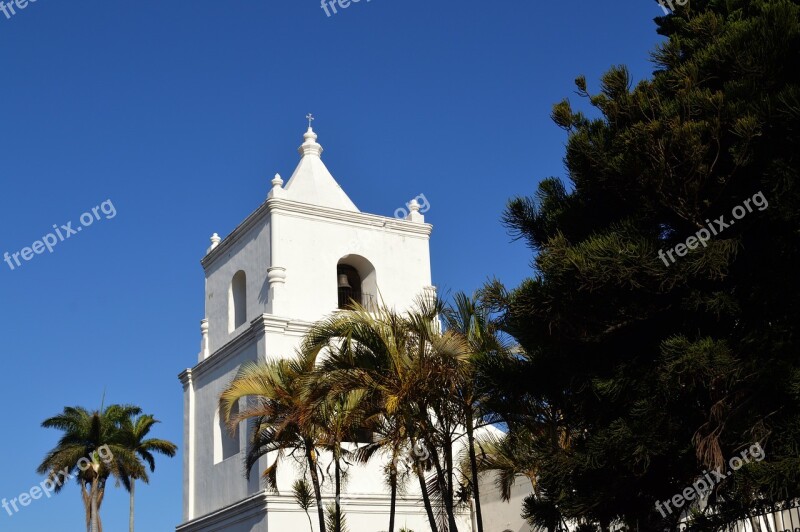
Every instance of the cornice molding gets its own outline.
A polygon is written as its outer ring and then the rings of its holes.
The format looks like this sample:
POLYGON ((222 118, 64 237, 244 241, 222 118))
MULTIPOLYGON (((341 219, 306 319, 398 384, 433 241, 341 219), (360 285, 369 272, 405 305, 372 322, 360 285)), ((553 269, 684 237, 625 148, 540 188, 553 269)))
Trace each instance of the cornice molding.
POLYGON ((321 219, 327 221, 337 221, 356 225, 372 227, 378 229, 387 229, 391 231, 408 235, 429 236, 432 230, 432 224, 414 222, 383 216, 359 212, 348 211, 298 202, 279 198, 270 198, 266 203, 269 208, 270 212, 293 214, 308 218, 321 219))
POLYGON ((260 317, 250 322, 250 326, 243 330, 236 336, 215 351, 207 358, 201 361, 190 370, 194 379, 201 378, 205 373, 222 364, 229 358, 255 339, 257 331, 260 330, 259 323, 260 317))
POLYGON ((432 224, 415 222, 377 215, 358 212, 353 212, 294 201, 283 198, 272 197, 267 200, 254 211, 216 246, 207 253, 200 262, 204 269, 208 269, 214 262, 232 248, 248 231, 273 213, 278 213, 301 218, 320 220, 348 225, 365 226, 388 231, 393 233, 420 238, 429 238, 433 228, 432 224))
POLYGON ((263 514, 266 509, 267 497, 266 491, 261 491, 234 504, 208 514, 193 519, 176 527, 176 532, 190 532, 194 530, 205 530, 209 527, 223 524, 229 526, 249 518, 258 516, 263 514))
MULTIPOLYGON (((343 493, 340 497, 341 504, 346 510, 348 514, 387 514, 390 506, 390 495, 386 493, 343 493)), ((267 493, 267 512, 293 513, 301 512, 293 496, 279 493, 267 493)), ((398 495, 396 501, 396 510, 398 514, 420 514, 421 510, 419 503, 419 497, 415 495, 398 495)), ((335 496, 330 494, 322 494, 323 507, 335 502, 335 496)))
POLYGON ((178 375, 179 380, 185 389, 191 385, 193 377, 192 368, 187 368, 178 375))
POLYGON ((313 322, 293 319, 263 313, 260 317, 264 330, 266 331, 298 336, 303 336, 314 324, 313 322))
POLYGON ((221 240, 219 244, 209 251, 200 261, 204 269, 207 269, 215 260, 224 255, 226 251, 230 250, 236 242, 263 219, 268 211, 267 203, 265 202, 249 215, 227 236, 221 240))
POLYGON ((192 381, 200 378, 214 368, 224 363, 231 357, 258 338, 259 334, 274 333, 302 337, 313 326, 313 322, 298 320, 267 314, 262 314, 250 322, 250 326, 243 330, 235 337, 216 350, 207 358, 200 362, 193 368, 187 369, 179 374, 179 378, 185 387, 192 381))
MULTIPOLYGON (((211 526, 230 526, 238 522, 270 512, 279 513, 302 513, 292 496, 261 491, 238 502, 208 514, 193 519, 176 527, 176 532, 191 532, 197 530, 205 530, 211 526)), ((387 514, 390 504, 390 498, 388 494, 342 494, 342 503, 350 514, 362 514, 383 515, 387 514)), ((396 514, 401 515, 424 515, 416 497, 411 495, 405 496, 398 494, 396 502, 396 514)), ((330 503, 334 501, 334 496, 323 496, 323 503, 330 503)), ((466 516, 469 512, 460 509, 455 512, 460 516, 466 516)))

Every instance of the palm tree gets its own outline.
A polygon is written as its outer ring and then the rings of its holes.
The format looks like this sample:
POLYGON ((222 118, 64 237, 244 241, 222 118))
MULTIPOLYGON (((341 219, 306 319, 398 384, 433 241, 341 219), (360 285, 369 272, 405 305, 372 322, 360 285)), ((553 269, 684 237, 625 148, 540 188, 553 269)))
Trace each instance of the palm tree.
POLYGON ((415 461, 414 465, 432 532, 447 527, 453 532, 457 531, 453 509, 452 458, 452 442, 449 423, 452 419, 447 398, 453 391, 454 376, 468 356, 468 347, 465 341, 455 333, 440 333, 435 317, 441 312, 441 303, 419 300, 415 309, 402 316, 392 310, 382 307, 370 311, 357 305, 351 310, 339 313, 318 323, 308 332, 300 349, 300 354, 312 368, 320 357, 314 384, 316 393, 332 395, 357 391, 362 393, 366 403, 377 405, 378 414, 399 420, 404 438, 408 438, 410 448, 423 440, 442 449, 445 455, 445 463, 443 467, 437 452, 431 452, 429 461, 415 461), (440 528, 435 518, 425 472, 432 464, 436 470, 436 488, 446 516, 446 525, 440 528))
MULTIPOLYGON (((529 480, 534 491, 525 507, 526 517, 531 525, 540 528, 552 522, 552 517, 558 509, 556 501, 540 490, 538 480, 543 458, 569 454, 573 439, 572 434, 576 429, 567 423, 560 405, 564 403, 564 399, 555 400, 559 392, 555 392, 545 399, 540 390, 531 388, 530 360, 536 354, 527 352, 517 346, 512 349, 503 349, 473 358, 475 386, 479 389, 478 403, 480 414, 493 423, 501 423, 507 427, 507 433, 501 437, 488 434, 477 438, 473 449, 477 455, 477 472, 493 471, 497 474, 495 482, 506 501, 516 478, 523 476, 529 480)), ((499 323, 492 322, 489 326, 494 327, 499 323)), ((472 469, 467 462, 465 470, 472 469)))
POLYGON ((534 492, 538 492, 537 478, 538 474, 538 466, 535 459, 534 439, 526 432, 521 430, 501 435, 485 434, 478 438, 475 446, 480 457, 477 464, 478 473, 491 472, 495 473, 495 484, 500 493, 502 500, 506 501, 510 500, 512 488, 518 478, 522 476, 528 479, 534 492))
MULTIPOLYGON (((155 459, 152 453, 159 453, 169 457, 174 457, 177 451, 177 445, 169 441, 160 439, 146 439, 153 425, 160 422, 151 415, 130 416, 123 420, 121 426, 123 443, 141 461, 145 461, 151 473, 155 471, 155 459)), ((129 518, 129 531, 134 532, 134 509, 135 483, 137 479, 141 480, 145 483, 150 483, 146 468, 143 466, 132 471, 123 470, 123 474, 127 476, 129 480, 130 507, 129 518)))
POLYGON ((313 369, 313 364, 308 366, 302 358, 274 360, 258 363, 249 363, 242 366, 234 379, 222 394, 219 400, 221 415, 233 433, 241 421, 251 420, 253 429, 245 462, 246 476, 249 480, 252 467, 263 457, 275 451, 275 458, 266 468, 261 475, 268 489, 277 491, 277 473, 279 464, 286 454, 302 453, 312 482, 318 514, 320 532, 326 532, 324 508, 322 504, 321 487, 318 468, 317 446, 321 439, 321 426, 303 387, 307 377, 313 369), (238 414, 232 415, 233 406, 241 399, 247 399, 245 408, 240 409, 238 414))
MULTIPOLYGON (((314 366, 320 353, 329 348, 339 339, 346 339, 340 349, 331 349, 328 356, 322 360, 307 387, 317 402, 336 395, 357 390, 365 392, 362 396, 362 413, 365 419, 371 419, 374 429, 380 427, 380 415, 387 411, 386 404, 391 403, 394 414, 403 402, 401 398, 393 395, 392 388, 399 389, 398 382, 393 386, 389 379, 396 376, 388 372, 392 357, 391 351, 399 352, 398 345, 391 346, 394 339, 404 342, 403 323, 399 320, 392 320, 380 310, 376 314, 381 314, 384 320, 377 319, 365 309, 354 303, 354 310, 338 313, 327 320, 317 323, 307 334, 299 350, 299 354, 309 365, 314 366), (383 375, 382 381, 373 382, 373 375, 383 375)), ((373 444, 362 447, 356 456, 359 461, 367 461, 380 449, 380 445, 373 444)), ((391 499, 389 532, 393 532, 395 497, 391 499)), ((426 494, 424 494, 426 510, 431 508, 426 494)), ((401 419, 396 416, 387 415, 386 419, 401 419)))
POLYGON ((366 417, 371 420, 371 428, 373 432, 373 441, 357 449, 353 455, 358 462, 366 463, 379 454, 388 454, 390 459, 384 469, 385 479, 390 491, 390 508, 388 532, 394 532, 397 495, 402 483, 407 476, 408 468, 404 471, 400 469, 401 457, 407 448, 408 437, 400 416, 389 417, 370 409, 365 409, 366 417))
POLYGON ((59 429, 64 433, 55 447, 49 451, 37 469, 38 474, 46 474, 55 487, 55 492, 60 492, 68 478, 75 476, 80 486, 86 515, 86 524, 88 532, 102 532, 99 514, 107 479, 113 475, 125 484, 128 478, 122 474, 123 470, 139 474, 143 473, 144 469, 132 451, 126 446, 121 434, 121 424, 127 419, 142 412, 138 407, 122 405, 112 405, 101 411, 90 411, 81 407, 65 407, 62 413, 42 421, 42 427, 59 429))
POLYGON ((445 307, 441 300, 420 299, 417 304, 417 309, 409 312, 408 316, 418 357, 424 363, 422 369, 425 373, 425 386, 429 388, 429 393, 421 396, 418 406, 425 440, 429 445, 442 450, 442 459, 437 452, 428 453, 437 475, 428 484, 444 511, 440 528, 452 532, 458 531, 455 516, 455 464, 453 446, 458 431, 463 422, 462 392, 465 382, 471 375, 470 363, 471 351, 469 343, 464 335, 454 330, 441 331, 439 316, 445 312, 445 307))
POLYGON ((495 484, 500 492, 502 499, 506 501, 510 499, 512 487, 520 476, 527 477, 534 492, 523 500, 522 515, 531 526, 532 530, 552 532, 558 530, 561 524, 566 531, 567 527, 557 503, 541 492, 538 482, 540 454, 544 448, 549 452, 549 442, 542 442, 541 437, 532 434, 522 427, 518 427, 502 436, 486 435, 479 437, 476 446, 481 451, 478 467, 481 472, 490 471, 496 473, 495 484))
POLYGON ((475 443, 475 449, 478 456, 477 467, 478 473, 491 472, 496 473, 495 482, 503 500, 508 501, 511 496, 511 489, 519 477, 525 477, 531 484, 533 492, 523 503, 523 516, 535 530, 556 530, 561 523, 565 526, 558 505, 541 492, 538 481, 542 453, 550 454, 567 451, 571 444, 569 433, 559 425, 559 412, 555 409, 542 409, 539 422, 534 428, 535 432, 525 425, 513 425, 507 433, 500 435, 488 434, 478 437, 475 443))
MULTIPOLYGON (((360 406, 364 397, 363 392, 356 391, 336 396, 326 397, 322 400, 314 402, 308 411, 319 417, 321 438, 317 446, 331 452, 333 459, 335 496, 333 510, 329 520, 332 524, 330 532, 343 532, 343 515, 341 507, 341 496, 343 471, 342 464, 353 453, 342 444, 346 441, 353 440, 356 433, 362 426, 362 410, 360 406)), ((305 393, 313 398, 315 390, 315 379, 312 377, 305 382, 305 393)))
POLYGON ((499 355, 506 355, 508 350, 496 333, 490 321, 488 311, 480 305, 477 296, 469 297, 462 292, 455 293, 453 305, 445 308, 443 315, 448 329, 457 332, 469 342, 471 363, 464 366, 466 370, 460 373, 463 377, 459 383, 457 396, 462 410, 461 421, 466 430, 469 465, 469 482, 475 502, 475 510, 478 532, 483 532, 483 524, 478 477, 479 473, 475 444, 475 422, 483 417, 479 413, 482 402, 475 373, 483 360, 499 355))
MULTIPOLYGON (((373 314, 355 303, 352 310, 335 314, 331 318, 317 323, 307 334, 299 351, 301 356, 315 364, 320 353, 327 350, 327 355, 320 361, 314 380, 314 393, 318 396, 326 397, 357 390, 365 391, 364 402, 373 406, 368 415, 378 416, 382 414, 406 426, 413 426, 413 420, 403 414, 407 409, 410 402, 409 391, 412 387, 413 373, 410 369, 411 364, 408 325, 399 315, 384 308, 377 309, 373 314)), ((427 490, 423 488, 422 496, 433 532, 438 532, 427 490)), ((363 459, 367 459, 379 448, 374 445, 365 447, 360 454, 363 459)), ((391 510, 396 505, 392 499, 390 513, 390 525, 389 532, 393 532, 394 514, 391 510)), ((424 475, 421 481, 421 487, 425 488, 424 475)))

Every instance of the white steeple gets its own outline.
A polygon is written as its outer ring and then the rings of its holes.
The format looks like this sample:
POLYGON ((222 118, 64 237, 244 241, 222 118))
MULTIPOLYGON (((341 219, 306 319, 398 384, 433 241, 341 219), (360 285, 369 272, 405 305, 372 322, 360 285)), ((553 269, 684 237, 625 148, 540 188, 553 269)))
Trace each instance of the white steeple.
MULTIPOLYGON (((253 435, 244 421, 233 434, 218 406, 220 394, 230 384, 243 364, 292 357, 313 323, 352 307, 353 300, 369 310, 382 303, 399 312, 414 306, 419 296, 433 298, 429 242, 432 226, 425 222, 417 199, 408 203, 407 219, 360 212, 336 182, 321 160, 322 149, 310 123, 300 150, 301 160, 287 184, 279 174, 267 178, 268 197, 223 240, 215 233, 211 238, 211 247, 201 261, 205 274, 204 314, 201 323, 201 345, 192 368, 181 373, 184 397, 184 490, 182 522, 175 532, 206 532, 214 530, 261 532, 304 530, 307 518, 286 495, 301 475, 289 462, 281 466, 274 483, 283 495, 263 489, 258 473, 246 479, 241 466, 253 435)), ((388 520, 392 501, 382 482, 386 462, 351 465, 348 483, 342 494, 351 530, 380 530, 388 520)), ((427 529, 427 516, 418 503, 418 491, 397 496, 397 515, 403 524, 417 531, 427 529)), ((316 456, 320 467, 331 468, 332 454, 322 449, 316 456)), ((273 458, 262 457, 251 471, 260 472, 269 467, 273 458)), ((330 479, 322 484, 326 498, 330 493, 330 479)))
POLYGON ((286 185, 284 198, 299 202, 355 212, 360 212, 356 206, 339 185, 321 160, 322 146, 316 142, 318 137, 311 127, 311 119, 309 114, 309 126, 307 131, 304 135, 304 142, 298 150, 302 157, 297 167, 286 185))

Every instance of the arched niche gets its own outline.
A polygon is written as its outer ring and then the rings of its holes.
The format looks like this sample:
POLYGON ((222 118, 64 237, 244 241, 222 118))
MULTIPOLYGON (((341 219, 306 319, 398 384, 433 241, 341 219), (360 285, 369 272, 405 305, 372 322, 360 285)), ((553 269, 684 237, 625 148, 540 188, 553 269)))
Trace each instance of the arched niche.
POLYGON ((369 260, 360 255, 350 254, 342 257, 338 262, 336 276, 338 300, 338 308, 343 309, 350 308, 352 300, 368 308, 374 308, 377 302, 378 294, 378 288, 375 267, 369 260))

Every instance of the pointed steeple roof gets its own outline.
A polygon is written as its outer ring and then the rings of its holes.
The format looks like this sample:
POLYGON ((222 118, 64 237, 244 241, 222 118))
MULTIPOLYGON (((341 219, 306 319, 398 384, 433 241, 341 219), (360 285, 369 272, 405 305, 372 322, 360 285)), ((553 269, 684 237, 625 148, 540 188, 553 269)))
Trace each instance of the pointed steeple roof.
POLYGON ((298 150, 302 157, 294 172, 285 187, 285 198, 294 201, 349 211, 354 212, 360 212, 331 174, 321 159, 322 146, 316 142, 318 137, 309 123, 308 129, 304 136, 304 142, 298 150))

